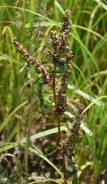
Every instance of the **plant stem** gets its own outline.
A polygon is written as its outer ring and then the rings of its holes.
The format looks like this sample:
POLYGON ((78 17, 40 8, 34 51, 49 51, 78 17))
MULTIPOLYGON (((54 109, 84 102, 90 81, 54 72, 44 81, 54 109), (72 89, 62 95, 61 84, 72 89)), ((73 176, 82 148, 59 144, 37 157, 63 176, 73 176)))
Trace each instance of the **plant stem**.
MULTIPOLYGON (((64 175, 64 184, 67 184, 66 180, 66 176, 65 171, 66 171, 65 160, 65 156, 62 148, 61 152, 62 158, 62 168, 64 175)), ((54 79, 53 84, 54 84, 53 87, 53 91, 55 106, 55 110, 57 108, 57 104, 56 95, 55 82, 56 74, 54 74, 54 78, 53 81, 54 79)), ((61 137, 60 124, 60 120, 58 116, 57 120, 58 128, 58 139, 59 137, 58 143, 60 147, 61 137)), ((55 72, 55 68, 54 66, 54 70, 55 72)))
MULTIPOLYGON (((57 105, 56 94, 56 90, 55 88, 56 84, 55 86, 56 81, 55 83, 56 74, 54 74, 53 83, 54 84, 53 87, 53 92, 55 105, 55 109, 57 109, 57 105)), ((58 142, 60 146, 61 137, 60 126, 60 122, 59 118, 57 118, 58 130, 58 137, 59 139, 58 142)), ((56 68, 57 67, 54 67, 54 72, 56 68)))
POLYGON ((66 179, 66 172, 65 174, 66 170, 65 161, 65 156, 63 150, 62 151, 62 163, 63 167, 64 179, 64 184, 67 184, 66 179))

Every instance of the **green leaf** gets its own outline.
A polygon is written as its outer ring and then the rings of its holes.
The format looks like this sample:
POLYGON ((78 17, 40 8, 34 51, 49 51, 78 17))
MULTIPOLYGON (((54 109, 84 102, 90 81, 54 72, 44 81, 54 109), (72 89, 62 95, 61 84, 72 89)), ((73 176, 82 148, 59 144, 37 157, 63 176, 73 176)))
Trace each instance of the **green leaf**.
POLYGON ((72 184, 78 184, 78 181, 77 176, 73 176, 72 184))
MULTIPOLYGON (((0 146, 0 152, 2 152, 8 150, 17 146, 20 146, 27 142, 27 138, 25 138, 21 140, 16 142, 11 142, 7 144, 1 145, 0 146)), ((30 136, 30 140, 34 140, 38 139, 42 137, 44 137, 48 135, 50 135, 54 133, 58 133, 58 128, 52 128, 54 129, 47 130, 34 135, 30 136)), ((65 126, 61 126, 60 129, 62 131, 67 129, 67 127, 65 126)))
POLYGON ((48 154, 49 151, 52 151, 60 149, 58 146, 51 144, 44 149, 46 154, 48 154))
POLYGON ((58 61, 55 57, 53 61, 55 67, 56 67, 61 71, 59 72, 64 73, 65 71, 65 64, 63 59, 62 59, 58 61))

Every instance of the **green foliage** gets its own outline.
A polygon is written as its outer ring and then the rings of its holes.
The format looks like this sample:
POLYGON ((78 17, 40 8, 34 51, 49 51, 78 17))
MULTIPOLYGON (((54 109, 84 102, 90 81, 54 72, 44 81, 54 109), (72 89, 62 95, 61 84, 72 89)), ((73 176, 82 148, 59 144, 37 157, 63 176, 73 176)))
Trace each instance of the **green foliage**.
MULTIPOLYGON (((83 127, 85 133, 75 147, 75 155, 80 171, 78 169, 79 175, 79 183, 81 184, 84 180, 84 176, 87 175, 87 167, 90 173, 90 176, 93 180, 93 184, 95 184, 99 178, 101 173, 107 169, 107 102, 107 98, 106 94, 107 90, 107 64, 106 60, 107 56, 107 33, 106 29, 107 21, 107 5, 106 1, 101 2, 99 1, 89 1, 79 0, 53 1, 49 0, 43 1, 44 0, 18 1, 9 0, 11 1, 2 0, 0 6, 0 18, 1 22, 0 29, 1 32, 0 37, 1 42, 0 43, 0 125, 1 139, 0 151, 1 155, 5 153, 5 151, 10 152, 10 150, 19 146, 24 149, 27 141, 27 122, 29 121, 30 111, 30 105, 28 102, 29 97, 32 92, 32 87, 34 84, 32 80, 36 81, 39 76, 33 69, 29 69, 26 66, 25 60, 18 54, 13 46, 11 34, 14 34, 27 49, 32 54, 36 57, 42 59, 41 52, 48 39, 50 38, 49 32, 52 28, 57 31, 61 27, 60 22, 62 22, 62 16, 65 9, 71 10, 72 18, 72 25, 70 37, 71 49, 74 55, 73 59, 72 70, 69 81, 68 92, 68 98, 70 106, 64 116, 72 123, 71 107, 77 106, 77 103, 82 103, 84 107, 84 122, 81 127, 83 127), (16 139, 18 135, 20 141, 16 139), (88 167, 86 163, 90 163, 88 167)), ((48 88, 44 87, 41 82, 36 85, 34 94, 32 98, 33 102, 32 117, 32 125, 30 129, 35 129, 38 124, 39 108, 44 111, 44 104, 43 99, 47 100, 47 96, 51 102, 52 91, 48 88), (44 89, 45 91, 44 96, 42 95, 44 89)), ((57 133, 57 128, 52 130, 53 123, 50 127, 45 125, 47 130, 45 132, 41 123, 41 132, 30 136, 30 142, 42 138, 46 139, 46 135, 51 136, 55 133, 57 133)), ((61 178, 62 174, 57 165, 56 166, 42 153, 34 147, 34 142, 32 147, 29 147, 29 151, 39 156, 47 162, 59 173, 61 178)), ((55 62, 56 70, 52 72, 62 74, 65 69, 62 60, 59 63, 55 62)), ((0 180, 0 182, 8 182, 6 176, 3 176, 0 180)), ((19 167, 18 167, 18 170, 20 177, 24 169, 19 167)), ((50 122, 54 122, 54 116, 50 113, 50 122)), ((50 103, 48 107, 51 112, 54 105, 50 103)), ((61 118, 62 124, 66 120, 61 118)), ((62 181, 57 180, 56 183, 61 183, 62 181)), ((50 102, 45 101, 45 105, 50 102)), ((63 127, 61 128, 64 130, 67 128, 63 127)), ((90 184, 89 180, 85 182, 90 184)))
POLYGON ((45 148, 45 153, 48 154, 48 152, 53 151, 60 149, 58 146, 51 144, 49 146, 45 148))
POLYGON ((55 68, 56 66, 59 70, 59 73, 64 73, 65 72, 65 68, 64 61, 63 60, 59 61, 54 60, 53 63, 54 61, 55 68))

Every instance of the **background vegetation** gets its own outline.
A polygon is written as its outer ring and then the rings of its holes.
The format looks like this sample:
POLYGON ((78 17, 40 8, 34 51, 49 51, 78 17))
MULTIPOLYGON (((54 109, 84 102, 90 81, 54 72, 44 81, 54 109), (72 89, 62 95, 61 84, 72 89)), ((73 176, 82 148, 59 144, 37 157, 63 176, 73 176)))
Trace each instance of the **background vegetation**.
POLYGON ((80 0, 65 0, 61 1, 53 0, 35 0, 13 1, 1 0, 0 5, 0 88, 0 172, 0 183, 10 183, 24 183, 24 178, 28 179, 26 183, 40 183, 40 179, 42 178, 44 183, 61 183, 61 179, 62 174, 60 164, 60 157, 51 154, 47 156, 44 152, 44 150, 49 144, 53 143, 57 145, 58 140, 57 135, 57 126, 55 117, 53 115, 53 109, 52 92, 49 88, 43 87, 43 94, 45 101, 45 114, 42 114, 39 106, 38 93, 39 87, 36 81, 38 76, 33 67, 32 68, 28 68, 24 59, 16 51, 12 42, 12 35, 13 33, 28 51, 36 57, 43 59, 41 53, 44 45, 49 43, 50 35, 49 33, 51 29, 59 31, 60 26, 65 8, 71 10, 72 20, 72 25, 70 37, 71 47, 73 54, 72 70, 69 81, 68 92, 67 90, 69 107, 67 112, 61 119, 61 129, 65 131, 68 122, 72 122, 73 116, 79 103, 84 105, 84 120, 81 126, 85 133, 75 146, 75 160, 79 167, 78 171, 79 183, 96 183, 107 182, 107 98, 107 28, 107 1, 93 0, 80 0), (35 176, 41 176, 41 178, 35 176))

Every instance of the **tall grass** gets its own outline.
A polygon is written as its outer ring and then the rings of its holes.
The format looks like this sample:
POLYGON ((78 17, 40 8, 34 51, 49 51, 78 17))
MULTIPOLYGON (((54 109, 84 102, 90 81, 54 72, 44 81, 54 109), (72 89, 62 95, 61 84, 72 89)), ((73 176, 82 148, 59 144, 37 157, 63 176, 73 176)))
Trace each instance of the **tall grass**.
MULTIPOLYGON (((1 165, 4 164, 4 160, 7 158, 6 153, 14 155, 12 148, 17 148, 18 146, 22 149, 27 150, 23 162, 17 165, 17 172, 22 180, 22 173, 25 171, 24 166, 27 173, 28 169, 28 151, 38 155, 52 166, 60 175, 62 178, 62 173, 56 164, 55 166, 37 147, 35 147, 31 141, 50 135, 57 133, 57 128, 53 127, 56 125, 52 114, 53 102, 50 101, 52 93, 49 89, 44 88, 44 96, 46 105, 50 110, 50 122, 53 122, 50 127, 45 125, 46 129, 44 130, 42 124, 41 127, 40 133, 33 135, 32 130, 33 129, 38 126, 38 118, 40 114, 39 104, 37 90, 37 86, 31 81, 36 81, 38 77, 33 67, 29 69, 24 60, 16 51, 12 43, 12 34, 16 35, 18 39, 31 54, 41 59, 41 52, 45 44, 49 44, 48 41, 50 37, 49 33, 51 29, 59 30, 65 8, 71 10, 72 20, 72 27, 70 36, 71 48, 73 52, 73 66, 69 81, 69 84, 67 93, 69 101, 69 107, 65 117, 72 123, 72 115, 76 106, 80 103, 82 103, 84 107, 84 121, 81 125, 85 132, 80 141, 75 145, 75 157, 80 169, 78 171, 79 183, 100 183, 101 178, 101 174, 103 174, 103 180, 107 183, 107 137, 107 111, 106 107, 107 103, 107 81, 106 77, 107 73, 107 54, 106 50, 107 46, 107 3, 105 2, 84 0, 78 1, 79 0, 53 1, 34 0, 28 1, 16 1, 10 0, 9 2, 5 0, 6 1, 1 1, 0 8, 0 70, 0 117, 1 147, 0 145, 1 159, 1 165)), ((5 171, 0 166, 0 176, 2 184, 5 179, 9 179, 6 175, 5 171)), ((66 126, 61 126, 62 131, 66 129, 66 126)), ((63 181, 57 180, 53 182, 60 183, 63 181)), ((8 161, 5 168, 8 168, 8 161)), ((62 119, 63 125, 65 120, 62 119)))

